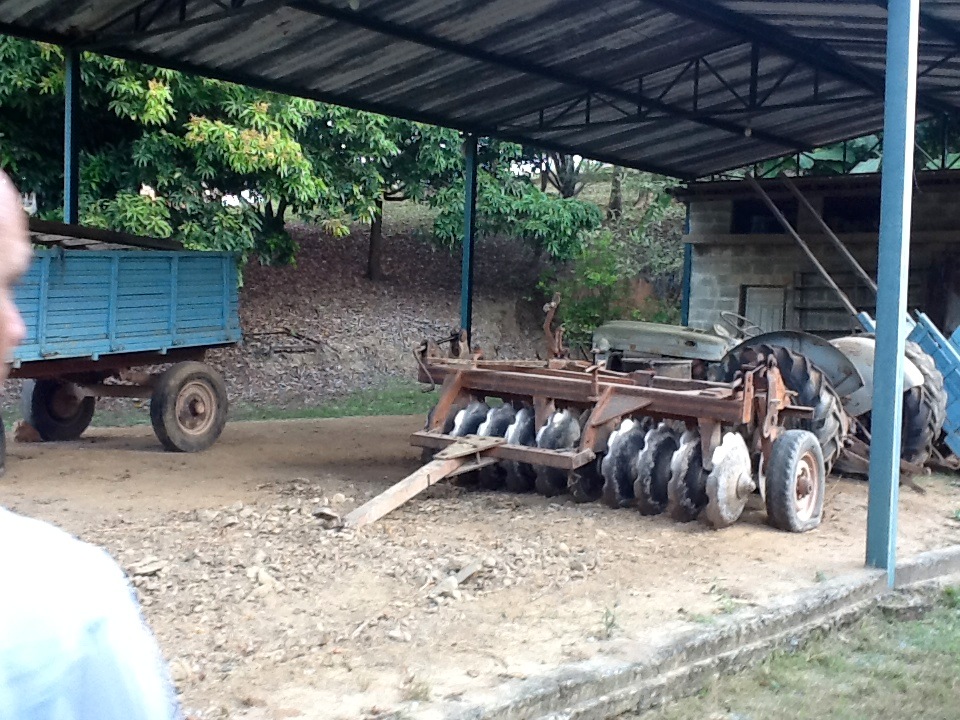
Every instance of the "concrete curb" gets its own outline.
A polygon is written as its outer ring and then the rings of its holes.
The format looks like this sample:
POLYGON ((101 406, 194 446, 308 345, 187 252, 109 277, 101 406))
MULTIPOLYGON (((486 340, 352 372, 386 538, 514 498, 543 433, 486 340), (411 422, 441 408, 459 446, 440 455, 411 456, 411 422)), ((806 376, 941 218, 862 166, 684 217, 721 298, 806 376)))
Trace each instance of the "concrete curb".
POLYGON ((402 716, 424 720, 599 720, 628 712, 648 709, 671 699, 692 695, 716 675, 735 672, 761 661, 779 647, 796 647, 812 636, 855 621, 885 600, 898 598, 898 591, 922 590, 921 584, 935 584, 952 575, 960 575, 960 545, 916 555, 898 565, 896 591, 889 590, 883 571, 863 570, 787 596, 771 607, 742 611, 720 620, 715 625, 676 633, 653 645, 633 641, 620 644, 617 657, 600 657, 559 667, 548 675, 504 684, 488 697, 468 696, 459 701, 446 701, 415 709, 405 708, 402 716))

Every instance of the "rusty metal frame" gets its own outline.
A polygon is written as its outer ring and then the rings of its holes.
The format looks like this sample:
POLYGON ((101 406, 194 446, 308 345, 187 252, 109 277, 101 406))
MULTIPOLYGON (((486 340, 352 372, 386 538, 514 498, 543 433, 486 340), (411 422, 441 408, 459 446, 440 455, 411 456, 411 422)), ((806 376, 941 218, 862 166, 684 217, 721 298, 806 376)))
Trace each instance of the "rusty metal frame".
POLYGON ((441 359, 423 356, 419 374, 422 382, 444 382, 440 397, 427 428, 412 435, 411 444, 432 449, 444 448, 462 439, 441 431, 451 409, 472 399, 498 397, 507 402, 520 400, 533 404, 538 430, 556 409, 590 410, 578 447, 565 452, 500 443, 483 451, 485 456, 571 470, 593 461, 606 447, 607 439, 621 418, 638 413, 656 418, 680 420, 700 430, 704 461, 708 466, 722 436, 721 426, 753 426, 757 429, 759 451, 768 456, 778 434, 782 416, 812 417, 812 410, 791 405, 791 397, 773 361, 745 373, 742 379, 732 384, 666 378, 647 371, 620 373, 578 361, 559 359, 526 362, 441 359))

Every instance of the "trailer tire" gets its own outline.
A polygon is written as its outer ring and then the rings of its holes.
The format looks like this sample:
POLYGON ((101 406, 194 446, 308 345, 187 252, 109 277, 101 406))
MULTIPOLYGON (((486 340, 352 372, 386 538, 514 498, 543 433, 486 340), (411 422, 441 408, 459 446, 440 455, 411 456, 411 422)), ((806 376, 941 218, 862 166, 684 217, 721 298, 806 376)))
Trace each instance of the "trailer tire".
POLYGON ((820 443, 826 469, 828 474, 843 450, 845 441, 850 429, 850 420, 843 408, 839 397, 824 374, 806 357, 786 347, 762 345, 744 347, 737 353, 726 356, 722 362, 721 379, 726 382, 732 382, 743 367, 757 364, 757 354, 776 359, 783 381, 787 388, 797 394, 795 404, 814 408, 814 416, 810 419, 785 419, 783 427, 811 431, 820 443))
POLYGON ((825 493, 826 470, 820 445, 814 434, 803 430, 787 430, 774 442, 769 462, 765 470, 765 500, 768 522, 777 529, 797 533, 809 531, 819 526, 822 518, 825 493))
POLYGON ((92 397, 78 397, 74 391, 75 384, 56 379, 24 380, 21 393, 21 410, 25 422, 35 428, 43 441, 66 441, 78 439, 91 423, 95 411, 96 399, 92 397))
POLYGON ((150 403, 151 422, 156 435, 166 450, 178 452, 197 452, 209 448, 220 436, 227 420, 228 402, 225 382, 219 373, 204 363, 190 361, 174 364, 157 377, 150 403))

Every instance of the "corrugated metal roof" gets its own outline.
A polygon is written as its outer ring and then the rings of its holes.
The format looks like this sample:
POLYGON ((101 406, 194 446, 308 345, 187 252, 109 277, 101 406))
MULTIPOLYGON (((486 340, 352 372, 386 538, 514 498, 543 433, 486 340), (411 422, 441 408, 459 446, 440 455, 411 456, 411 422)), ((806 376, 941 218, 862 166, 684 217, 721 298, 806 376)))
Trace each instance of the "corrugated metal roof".
MULTIPOLYGON (((685 178, 695 178, 881 129, 886 12, 884 1, 651 0, 321 0, 0 0, 0 32, 55 42, 311 98, 513 140, 685 178)), ((960 0, 924 0, 921 5, 919 111, 922 116, 960 115, 960 0)))

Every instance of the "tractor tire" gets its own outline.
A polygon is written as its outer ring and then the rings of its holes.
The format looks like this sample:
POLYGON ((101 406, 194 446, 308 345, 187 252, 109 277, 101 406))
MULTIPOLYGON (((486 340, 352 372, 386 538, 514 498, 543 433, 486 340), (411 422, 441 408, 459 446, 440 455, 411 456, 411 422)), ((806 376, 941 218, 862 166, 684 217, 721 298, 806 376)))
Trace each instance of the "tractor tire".
MULTIPOLYGON (((936 367, 932 358, 916 343, 908 341, 905 346, 905 357, 919 369, 924 379, 923 385, 904 391, 902 410, 901 459, 913 464, 922 465, 931 457, 941 438, 943 424, 946 417, 947 396, 942 375, 936 367)), ((858 419, 868 433, 872 431, 872 413, 866 413, 858 419)))
MULTIPOLYGON (((904 416, 901 458, 920 465, 929 459, 935 448, 943 452, 944 447, 941 441, 942 430, 946 417, 946 409, 948 400, 943 376, 936 366, 933 358, 916 343, 908 341, 905 346, 905 357, 917 366, 924 378, 924 384, 915 398, 904 398, 904 416), (907 413, 908 403, 911 409, 911 419, 908 423, 907 413)), ((945 455, 949 456, 952 452, 948 448, 945 455)))
POLYGON ((21 393, 21 410, 25 422, 35 428, 43 441, 66 441, 78 439, 91 423, 95 411, 96 399, 90 396, 79 398, 73 390, 72 383, 56 379, 24 380, 21 393))
POLYGON ((850 418, 844 411, 839 397, 823 373, 804 356, 786 348, 760 344, 756 346, 749 346, 724 358, 720 367, 721 381, 732 382, 743 366, 755 366, 758 355, 775 357, 784 383, 788 389, 796 393, 796 405, 814 408, 814 417, 810 419, 785 419, 784 428, 806 430, 813 433, 820 445, 828 475, 843 450, 845 440, 850 430, 850 418))

